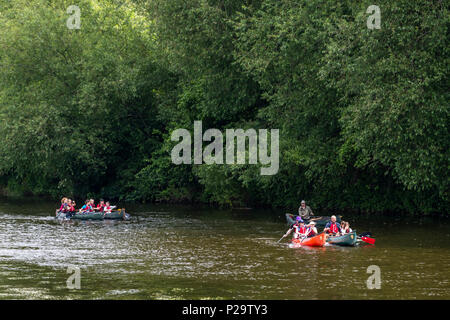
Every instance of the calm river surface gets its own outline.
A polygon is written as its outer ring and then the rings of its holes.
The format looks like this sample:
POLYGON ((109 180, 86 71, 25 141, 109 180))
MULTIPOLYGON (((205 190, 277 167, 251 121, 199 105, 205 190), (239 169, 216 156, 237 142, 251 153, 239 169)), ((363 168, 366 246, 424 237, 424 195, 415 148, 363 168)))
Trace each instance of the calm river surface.
POLYGON ((17 201, 0 198, 0 299, 450 299, 450 222, 444 219, 430 219, 412 220, 391 218, 344 216, 358 232, 372 231, 377 246, 363 245, 354 248, 334 247, 289 249, 285 243, 276 243, 287 229, 283 211, 277 213, 254 210, 219 210, 181 206, 152 205, 126 206, 133 219, 127 222, 102 221, 86 222, 67 221, 63 223, 56 221, 53 216, 57 203, 38 201, 17 201), (368 290, 366 282, 369 276, 366 269, 371 265, 378 265, 381 271, 381 289, 368 290), (80 267, 81 273, 81 289, 67 289, 68 266, 80 267))

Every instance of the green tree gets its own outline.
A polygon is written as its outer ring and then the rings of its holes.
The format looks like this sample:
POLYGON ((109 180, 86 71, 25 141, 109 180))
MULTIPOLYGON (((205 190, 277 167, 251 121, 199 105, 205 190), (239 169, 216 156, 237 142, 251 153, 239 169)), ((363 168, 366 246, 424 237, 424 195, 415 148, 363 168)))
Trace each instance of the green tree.
POLYGON ((153 35, 146 20, 135 13, 128 3, 120 7, 112 1, 78 1, 81 12, 81 29, 70 29, 65 25, 68 18, 66 11, 72 1, 12 1, 0 16, 0 81, 0 174, 9 177, 10 185, 20 185, 24 191, 57 195, 66 194, 84 195, 88 192, 100 192, 104 187, 111 196, 117 196, 126 191, 145 158, 158 148, 162 140, 159 133, 162 123, 154 116, 159 97, 171 75, 157 65, 152 56, 153 35))

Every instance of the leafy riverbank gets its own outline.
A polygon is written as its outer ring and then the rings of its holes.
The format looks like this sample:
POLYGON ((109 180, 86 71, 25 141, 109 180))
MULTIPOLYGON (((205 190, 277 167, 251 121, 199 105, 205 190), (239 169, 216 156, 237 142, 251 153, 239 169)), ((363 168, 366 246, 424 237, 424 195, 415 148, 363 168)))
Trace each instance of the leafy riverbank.
POLYGON ((69 29, 67 25, 69 1, 20 0, 14 1, 0 0, 0 184, 8 193, 79 197, 94 196, 136 201, 215 203, 226 206, 297 207, 300 200, 306 198, 313 207, 371 212, 449 213, 450 209, 449 146, 448 41, 449 3, 438 1, 421 3, 404 0, 380 4, 381 29, 367 29, 369 1, 287 1, 195 0, 77 1, 80 10, 80 29, 69 29), (280 169, 275 176, 260 176, 259 165, 174 165, 169 157, 174 144, 169 138, 174 129, 183 128, 193 131, 194 120, 201 120, 204 128, 280 129, 280 169))

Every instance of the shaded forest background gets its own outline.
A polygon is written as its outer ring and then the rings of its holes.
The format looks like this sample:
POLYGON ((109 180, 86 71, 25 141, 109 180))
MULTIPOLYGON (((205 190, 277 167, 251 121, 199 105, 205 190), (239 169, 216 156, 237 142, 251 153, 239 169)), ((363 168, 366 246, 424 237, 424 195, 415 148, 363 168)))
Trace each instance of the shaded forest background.
POLYGON ((449 1, 377 1, 381 11, 381 29, 368 29, 366 11, 373 1, 253 0, 145 0, 138 1, 90 0, 0 0, 0 185, 4 193, 11 195, 68 196, 75 197, 98 196, 130 201, 200 202, 232 206, 298 207, 300 199, 306 199, 312 207, 370 212, 448 213, 450 208, 449 157, 449 1), (258 165, 172 165, 170 152, 175 143, 169 140, 171 132, 179 127, 192 130, 194 120, 203 120, 203 128, 280 128, 280 171, 274 176, 261 176, 258 165), (81 29, 69 29, 66 24, 70 4, 81 8, 81 29))

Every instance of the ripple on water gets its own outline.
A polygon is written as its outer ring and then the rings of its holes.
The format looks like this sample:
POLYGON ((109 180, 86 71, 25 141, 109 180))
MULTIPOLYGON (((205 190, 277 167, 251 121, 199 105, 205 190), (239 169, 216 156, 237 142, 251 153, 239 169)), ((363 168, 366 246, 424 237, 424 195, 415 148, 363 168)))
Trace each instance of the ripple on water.
POLYGON ((0 298, 85 298, 96 299, 100 298, 203 299, 213 298, 252 299, 360 299, 426 298, 431 297, 450 298, 449 280, 449 249, 431 232, 418 233, 415 237, 422 248, 412 247, 407 240, 408 233, 391 235, 384 230, 371 229, 383 236, 377 238, 377 246, 350 248, 327 246, 323 248, 308 248, 289 249, 286 244, 277 242, 285 230, 284 222, 277 223, 241 218, 237 221, 229 217, 221 218, 197 215, 193 217, 171 212, 141 211, 129 222, 58 222, 51 216, 18 215, 10 213, 0 214, 0 275, 6 282, 0 286, 0 298), (82 266, 82 286, 87 288, 79 293, 67 292, 65 286, 68 265, 82 266), (367 267, 372 264, 381 266, 382 290, 366 290, 367 267))

